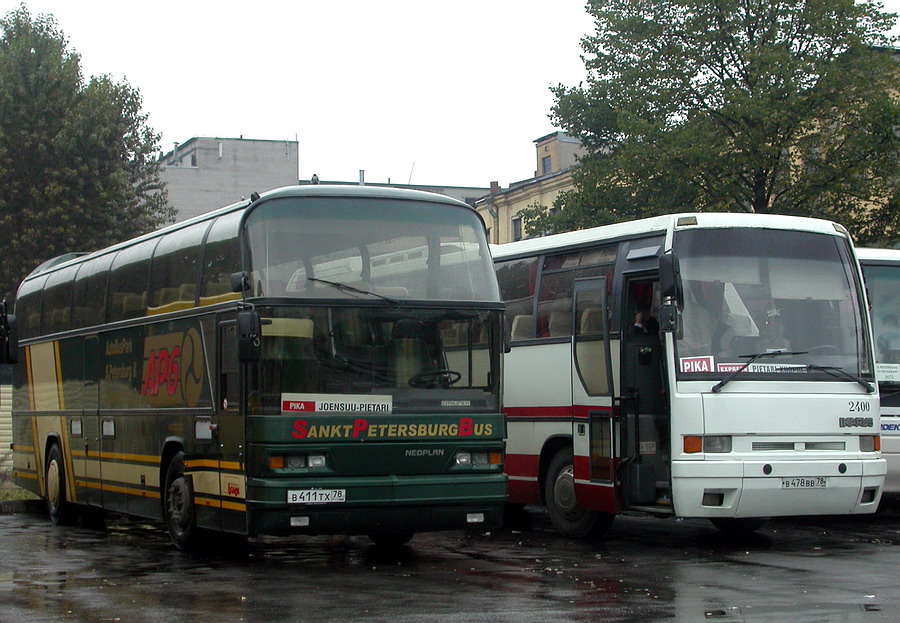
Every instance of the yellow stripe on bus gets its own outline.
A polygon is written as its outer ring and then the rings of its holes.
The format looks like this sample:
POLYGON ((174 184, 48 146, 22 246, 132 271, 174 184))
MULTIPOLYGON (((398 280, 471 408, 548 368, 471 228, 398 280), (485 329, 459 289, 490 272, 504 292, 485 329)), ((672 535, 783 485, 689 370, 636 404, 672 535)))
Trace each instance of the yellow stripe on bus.
POLYGON ((26 373, 26 385, 28 392, 29 400, 29 404, 32 409, 35 409, 35 395, 34 380, 32 372, 31 346, 25 347, 26 373))
POLYGON ((93 458, 98 458, 107 460, 124 461, 153 464, 154 465, 159 465, 160 461, 159 457, 150 455, 143 455, 107 452, 90 452, 89 455, 93 458))
POLYGON ((241 512, 246 512, 246 504, 227 501, 223 501, 195 496, 194 500, 194 504, 198 506, 221 508, 227 510, 233 510, 241 512))
POLYGON ((216 470, 221 469, 235 471, 243 471, 243 464, 238 462, 234 462, 218 461, 206 459, 185 460, 185 469, 188 470, 203 468, 207 468, 216 470))
POLYGON ((161 499, 161 495, 158 491, 146 490, 142 490, 105 484, 101 484, 99 488, 104 492, 119 493, 141 497, 159 499, 161 499))
MULTIPOLYGON (((59 416, 60 428, 63 446, 63 458, 65 465, 65 475, 67 480, 66 491, 67 498, 72 502, 78 503, 74 478, 74 468, 71 451, 69 433, 69 428, 67 424, 65 416, 59 416)), ((53 342, 56 347, 57 363, 59 367, 58 348, 58 342, 53 342)), ((61 390, 63 385, 60 382, 60 400, 62 400, 61 390)))
POLYGON ((63 388, 63 380, 61 368, 61 359, 59 345, 59 341, 52 341, 56 371, 56 375, 59 410, 65 410, 65 404, 63 388))
POLYGON ((43 462, 39 456, 38 449, 40 446, 38 436, 37 417, 32 415, 31 422, 34 448, 33 455, 35 459, 35 469, 37 476, 39 494, 43 497, 46 493, 43 476, 43 462))
POLYGON ((24 472, 16 470, 12 472, 15 477, 25 478, 34 480, 38 480, 38 476, 36 472, 24 472))

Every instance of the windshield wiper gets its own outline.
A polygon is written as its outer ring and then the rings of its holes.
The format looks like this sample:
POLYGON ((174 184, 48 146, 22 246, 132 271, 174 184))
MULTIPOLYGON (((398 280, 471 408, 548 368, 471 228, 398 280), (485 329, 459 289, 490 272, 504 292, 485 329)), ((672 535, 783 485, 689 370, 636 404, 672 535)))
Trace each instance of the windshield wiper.
POLYGON ((748 368, 750 364, 759 359, 765 357, 775 357, 789 355, 798 355, 807 354, 808 351, 798 351, 775 350, 771 351, 747 355, 740 355, 740 357, 750 357, 740 368, 733 371, 711 388, 712 393, 717 393, 727 384, 739 374, 748 368))
POLYGON ((815 370, 822 371, 836 378, 842 378, 856 382, 864 388, 869 393, 876 391, 873 385, 861 378, 846 371, 839 367, 833 366, 826 366, 814 364, 806 364, 806 368, 809 370, 815 370))
POLYGON ((339 290, 340 291, 346 291, 376 297, 398 308, 402 306, 404 302, 374 292, 355 287, 350 285, 319 278, 307 277, 307 281, 309 281, 326 284, 339 290))

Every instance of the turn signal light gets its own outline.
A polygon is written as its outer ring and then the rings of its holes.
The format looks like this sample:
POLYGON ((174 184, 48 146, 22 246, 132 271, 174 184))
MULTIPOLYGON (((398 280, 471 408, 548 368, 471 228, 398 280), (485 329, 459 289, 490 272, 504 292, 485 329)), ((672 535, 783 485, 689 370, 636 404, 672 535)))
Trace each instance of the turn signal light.
POLYGON ((703 451, 703 438, 700 436, 684 436, 683 441, 684 453, 688 454, 699 453, 703 451))

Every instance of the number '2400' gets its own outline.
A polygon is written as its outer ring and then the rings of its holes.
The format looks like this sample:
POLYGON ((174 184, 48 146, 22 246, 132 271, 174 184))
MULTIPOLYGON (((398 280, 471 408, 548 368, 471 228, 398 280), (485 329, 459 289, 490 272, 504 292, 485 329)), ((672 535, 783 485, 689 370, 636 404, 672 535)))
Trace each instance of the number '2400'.
POLYGON ((850 412, 869 412, 871 409, 871 403, 867 402, 857 401, 849 401, 848 405, 850 412))

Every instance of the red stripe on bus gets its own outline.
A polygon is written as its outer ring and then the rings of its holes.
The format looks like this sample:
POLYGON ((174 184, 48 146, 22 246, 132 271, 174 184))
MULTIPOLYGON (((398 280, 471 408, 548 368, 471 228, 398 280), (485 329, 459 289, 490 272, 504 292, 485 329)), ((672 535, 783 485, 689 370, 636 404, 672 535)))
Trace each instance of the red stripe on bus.
POLYGON ((539 455, 511 454, 507 454, 505 458, 505 471, 507 475, 514 476, 536 478, 538 474, 539 459, 539 455))
POLYGON ((508 483, 508 495, 510 503, 527 505, 534 504, 542 504, 539 489, 539 483, 535 481, 522 481, 510 480, 508 483))
POLYGON ((536 419, 539 418, 556 418, 560 419, 573 418, 586 418, 597 413, 606 414, 611 414, 614 410, 612 406, 581 405, 575 405, 573 406, 552 407, 548 406, 528 407, 506 407, 504 410, 508 418, 536 419))

